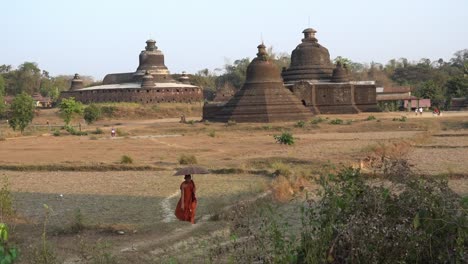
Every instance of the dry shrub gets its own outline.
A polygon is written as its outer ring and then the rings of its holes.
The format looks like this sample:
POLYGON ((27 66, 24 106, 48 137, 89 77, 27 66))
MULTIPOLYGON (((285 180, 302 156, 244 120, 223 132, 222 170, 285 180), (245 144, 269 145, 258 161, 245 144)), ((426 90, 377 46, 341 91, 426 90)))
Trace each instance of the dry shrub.
POLYGON ((274 174, 277 176, 281 175, 282 176, 288 177, 292 175, 292 171, 290 166, 280 161, 276 161, 278 162, 274 162, 270 165, 273 170, 274 170, 274 174))
POLYGON ((272 191, 273 193, 273 197, 277 200, 281 202, 285 202, 290 200, 296 196, 307 188, 311 186, 311 182, 302 176, 295 176, 287 177, 283 176, 279 176, 273 180, 271 184, 272 191))
POLYGON ((289 200, 293 197, 294 193, 294 192, 293 188, 289 179, 283 176, 280 176, 273 180, 272 185, 273 195, 276 200, 284 202, 289 200))
POLYGON ((178 160, 181 165, 197 164, 198 162, 195 156, 194 155, 182 154, 179 158, 178 160))

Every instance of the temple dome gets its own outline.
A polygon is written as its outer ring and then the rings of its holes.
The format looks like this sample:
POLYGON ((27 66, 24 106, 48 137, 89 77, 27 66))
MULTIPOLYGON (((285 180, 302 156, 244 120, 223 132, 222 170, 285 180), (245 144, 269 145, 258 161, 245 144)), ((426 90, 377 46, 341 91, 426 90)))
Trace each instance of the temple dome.
POLYGON ((156 86, 153 79, 152 75, 147 71, 146 71, 144 76, 142 78, 142 82, 141 87, 144 88, 155 88, 156 86))
POLYGON ((341 63, 341 62, 338 61, 336 64, 336 68, 333 71, 332 78, 332 82, 348 82, 349 80, 349 75, 347 69, 348 68, 343 67, 341 63))
POLYGON ((308 28, 303 31, 304 37, 301 44, 300 44, 292 51, 290 67, 282 73, 285 82, 304 80, 309 80, 330 79, 334 68, 330 60, 329 50, 319 44, 315 35, 316 31, 312 28, 308 28))
POLYGON ((71 91, 81 89, 84 87, 83 82, 83 81, 80 77, 78 73, 77 72, 74 76, 74 77, 71 82, 71 86, 70 89, 71 91))
POLYGON ((258 50, 257 57, 253 59, 247 68, 246 75, 246 79, 245 83, 259 83, 278 82, 282 83, 282 79, 277 67, 273 64, 271 60, 268 59, 268 54, 267 54, 265 45, 263 43, 257 46, 258 50))
POLYGON ((139 58, 139 65, 135 74, 135 76, 137 79, 142 77, 147 70, 153 76, 155 80, 160 81, 173 81, 168 69, 164 63, 164 56, 162 52, 157 48, 155 40, 150 39, 146 41, 146 45, 145 50, 141 51, 139 58))

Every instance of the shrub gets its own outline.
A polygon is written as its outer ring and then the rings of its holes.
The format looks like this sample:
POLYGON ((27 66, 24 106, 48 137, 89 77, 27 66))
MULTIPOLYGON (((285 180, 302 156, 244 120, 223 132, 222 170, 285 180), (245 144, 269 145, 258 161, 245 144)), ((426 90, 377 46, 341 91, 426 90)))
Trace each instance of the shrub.
POLYGON ((287 177, 291 175, 292 173, 291 168, 289 165, 282 162, 275 162, 271 164, 271 168, 274 170, 274 174, 277 176, 283 176, 287 177))
POLYGON ((329 121, 329 124, 336 125, 343 124, 343 120, 336 118, 337 119, 333 119, 329 121))
POLYGON ((0 215, 1 217, 6 216, 10 216, 14 214, 13 204, 12 199, 13 201, 12 196, 10 190, 10 185, 8 179, 9 178, 5 176, 3 179, 3 184, 0 190, 0 215))
POLYGON ((228 120, 228 123, 227 121, 226 126, 233 126, 237 124, 235 120, 228 120))
POLYGON ((91 132, 94 134, 103 134, 104 133, 102 129, 100 128, 96 128, 95 131, 91 132))
POLYGON ((54 129, 53 136, 57 136, 56 137, 61 135, 60 131, 56 129, 55 131, 54 129))
POLYGON ((315 118, 309 122, 312 124, 317 124, 322 122, 326 120, 320 117, 316 117, 318 118, 315 118))
POLYGON ((112 106, 102 106, 100 107, 101 113, 102 116, 109 117, 114 117, 115 112, 117 112, 117 108, 118 107, 110 105, 112 106))
POLYGON ((193 164, 197 164, 197 160, 195 156, 194 155, 190 155, 182 154, 179 158, 178 160, 181 165, 193 164))
POLYGON ((80 232, 84 230, 85 228, 83 217, 83 216, 80 209, 78 207, 75 211, 73 220, 71 221, 70 226, 70 231, 75 234, 80 232))
POLYGON ((101 117, 101 110, 97 105, 93 104, 92 104, 85 108, 84 113, 84 118, 87 123, 87 124, 91 124, 96 121, 101 117))
POLYGON ((367 121, 376 120, 376 117, 372 115, 368 116, 365 120, 367 121))
POLYGON ((295 127, 303 128, 305 125, 305 121, 299 120, 301 121, 298 121, 295 125, 295 127))
POLYGON ((396 121, 405 122, 407 121, 407 117, 406 116, 402 116, 399 118, 393 118, 392 121, 396 121))
POLYGON ((299 254, 301 263, 346 263, 355 260, 365 260, 370 263, 436 263, 441 261, 449 263, 463 262, 468 248, 468 231, 467 214, 460 204, 460 198, 450 189, 445 181, 428 179, 407 175, 394 182, 392 187, 370 186, 365 183, 358 169, 347 168, 335 175, 331 174, 320 178, 320 185, 323 189, 317 202, 310 201, 309 205, 304 208, 302 234, 299 254), (390 191, 397 186, 401 191, 397 193, 390 191))
POLYGON ((83 135, 87 135, 87 132, 81 131, 76 130, 75 128, 69 125, 67 125, 63 128, 72 135, 82 136, 83 135))
POLYGON ((126 155, 123 155, 121 158, 120 163, 123 164, 133 164, 133 160, 130 156, 126 155))
POLYGON ((215 130, 211 130, 208 134, 208 136, 212 137, 216 137, 216 131, 215 130))
POLYGON ((292 134, 288 132, 284 132, 280 135, 275 135, 273 136, 277 143, 282 144, 288 145, 292 145, 296 142, 293 141, 295 140, 292 134))
POLYGON ((116 131, 117 136, 122 137, 128 136, 129 134, 130 133, 126 132, 119 128, 117 128, 116 131))
POLYGON ((2 264, 9 264, 14 263, 18 256, 18 250, 13 246, 8 245, 8 240, 9 234, 7 225, 3 223, 0 223, 0 260, 2 264))

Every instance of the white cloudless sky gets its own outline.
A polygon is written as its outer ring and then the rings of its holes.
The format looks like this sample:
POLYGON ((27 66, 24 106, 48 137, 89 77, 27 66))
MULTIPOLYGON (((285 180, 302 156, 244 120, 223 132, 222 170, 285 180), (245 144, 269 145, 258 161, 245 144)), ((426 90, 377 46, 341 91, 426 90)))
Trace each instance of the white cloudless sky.
POLYGON ((390 1, 368 0, 339 0, 329 1, 307 0, 249 0, 224 1, 220 0, 172 0, 168 1, 146 0, 82 0, 78 1, 56 0, 0 0, 0 64, 10 64, 15 67, 26 61, 38 62, 40 68, 49 71, 51 75, 79 73, 101 79, 108 73, 129 72, 135 71, 138 65, 138 56, 148 38, 156 39, 158 48, 165 54, 165 64, 172 73, 188 72, 193 73, 205 68, 212 70, 223 67, 224 63, 247 57, 253 58, 257 52, 256 47, 262 39, 267 47, 272 46, 275 52, 290 52, 301 42, 302 30, 310 26, 316 30, 319 43, 328 48, 332 59, 339 55, 357 62, 368 63, 372 61, 384 63, 393 58, 405 57, 412 61, 424 58, 449 60, 456 51, 468 48, 468 0, 394 0, 390 1))

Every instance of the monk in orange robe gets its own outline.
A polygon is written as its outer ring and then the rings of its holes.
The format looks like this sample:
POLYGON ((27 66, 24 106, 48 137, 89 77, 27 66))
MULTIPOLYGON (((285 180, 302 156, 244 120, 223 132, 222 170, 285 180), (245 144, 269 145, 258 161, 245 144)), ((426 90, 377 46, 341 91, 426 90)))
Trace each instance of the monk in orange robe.
POLYGON ((197 204, 197 200, 195 196, 195 188, 196 190, 195 184, 191 178, 191 175, 185 175, 185 181, 181 183, 180 189, 181 191, 181 198, 180 198, 175 211, 175 214, 178 219, 182 221, 188 221, 194 224, 195 222, 195 213, 197 204))

